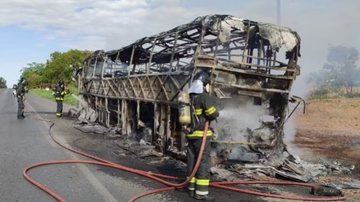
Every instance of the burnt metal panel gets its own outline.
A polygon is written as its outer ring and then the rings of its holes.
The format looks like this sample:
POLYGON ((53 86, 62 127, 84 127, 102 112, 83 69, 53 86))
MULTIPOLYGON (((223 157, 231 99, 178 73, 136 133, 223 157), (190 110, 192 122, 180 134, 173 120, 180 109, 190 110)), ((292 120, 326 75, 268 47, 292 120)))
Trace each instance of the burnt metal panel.
MULTIPOLYGON (((117 50, 107 51, 97 50, 84 62, 84 66, 80 81, 81 92, 90 103, 96 97, 96 102, 92 106, 100 113, 110 113, 107 107, 108 99, 117 100, 118 107, 112 105, 112 110, 117 109, 116 115, 117 127, 121 127, 124 133, 137 130, 142 119, 149 120, 141 117, 140 113, 133 113, 139 110, 141 102, 153 104, 151 110, 155 120, 141 125, 151 125, 153 134, 152 143, 156 145, 163 151, 181 152, 184 143, 178 137, 181 130, 178 123, 174 117, 177 105, 177 97, 180 92, 188 89, 191 82, 192 75, 201 69, 208 69, 212 74, 212 87, 211 92, 219 98, 220 118, 215 126, 217 138, 213 141, 217 143, 218 154, 224 154, 226 149, 233 148, 227 156, 233 160, 237 155, 242 159, 240 154, 251 156, 255 153, 261 158, 283 151, 284 147, 283 139, 284 135, 283 129, 291 86, 296 77, 300 73, 300 68, 297 64, 300 53, 300 38, 297 33, 289 28, 249 20, 227 15, 210 15, 197 18, 191 22, 153 36, 145 37, 117 50), (231 146, 221 146, 223 142, 232 142, 231 146), (236 121, 240 116, 244 116, 242 120, 236 121), (238 115, 232 114, 238 110, 238 115), (253 120, 249 118, 255 114, 253 120)), ((111 125, 111 115, 103 115, 98 120, 107 125, 111 125)))

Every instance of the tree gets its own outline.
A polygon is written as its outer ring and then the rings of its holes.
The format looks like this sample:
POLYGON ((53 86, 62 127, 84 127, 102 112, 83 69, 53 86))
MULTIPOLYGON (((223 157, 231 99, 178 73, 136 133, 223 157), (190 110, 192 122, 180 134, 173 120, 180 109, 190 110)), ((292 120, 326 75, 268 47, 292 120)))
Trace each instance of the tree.
POLYGON ((56 84, 59 80, 63 80, 67 83, 70 83, 72 79, 71 79, 73 71, 71 65, 75 65, 82 64, 86 57, 90 56, 90 51, 70 50, 63 53, 57 51, 50 54, 50 58, 47 60, 46 64, 40 63, 35 63, 35 62, 27 64, 27 66, 22 69, 22 76, 26 78, 28 82, 29 87, 31 88, 39 86, 41 84, 56 84))
POLYGON ((43 74, 45 68, 45 64, 41 63, 32 62, 32 63, 27 64, 27 66, 22 68, 22 74, 21 76, 25 78, 28 82, 28 86, 31 88, 35 87, 43 83, 44 83, 43 74))
POLYGON ((0 88, 7 88, 6 81, 3 77, 0 77, 0 88))
POLYGON ((324 74, 324 79, 326 84, 335 88, 345 87, 347 93, 352 93, 353 86, 360 84, 359 80, 360 72, 359 68, 357 66, 357 62, 359 58, 359 52, 353 47, 336 46, 329 48, 327 57, 327 61, 323 67, 322 73, 324 74))
POLYGON ((43 73, 44 79, 45 79, 50 83, 56 83, 60 80, 64 80, 67 83, 71 82, 72 79, 71 79, 73 71, 71 65, 82 63, 85 59, 85 58, 89 56, 90 52, 88 51, 73 50, 69 50, 69 51, 63 53, 59 52, 55 52, 50 55, 50 59, 47 62, 46 67, 43 73))

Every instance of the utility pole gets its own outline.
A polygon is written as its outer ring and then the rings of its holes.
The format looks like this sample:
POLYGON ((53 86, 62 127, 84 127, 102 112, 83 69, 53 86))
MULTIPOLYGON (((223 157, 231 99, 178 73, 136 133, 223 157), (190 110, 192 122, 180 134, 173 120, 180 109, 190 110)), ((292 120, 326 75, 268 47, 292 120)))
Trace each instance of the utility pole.
POLYGON ((281 26, 281 0, 277 0, 277 11, 276 9, 277 13, 277 25, 281 26))

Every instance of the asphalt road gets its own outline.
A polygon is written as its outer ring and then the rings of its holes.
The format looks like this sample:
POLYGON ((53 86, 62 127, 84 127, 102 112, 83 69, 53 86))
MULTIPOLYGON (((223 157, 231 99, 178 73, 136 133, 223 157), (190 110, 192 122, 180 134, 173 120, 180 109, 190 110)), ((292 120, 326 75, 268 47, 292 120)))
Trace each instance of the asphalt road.
MULTIPOLYGON (((22 171, 25 167, 38 162, 53 160, 79 159, 80 158, 66 151, 53 143, 48 134, 49 123, 38 120, 40 116, 47 119, 54 119, 56 126, 61 125, 61 127, 55 127, 54 134, 59 136, 61 140, 66 141, 62 136, 66 134, 73 129, 71 124, 73 120, 61 119, 56 119, 53 111, 55 108, 55 103, 30 95, 26 95, 25 120, 18 120, 16 116, 17 108, 17 104, 16 100, 12 95, 10 89, 0 89, 0 163, 0 201, 55 201, 53 199, 23 179, 22 171)), ((137 193, 148 190, 144 186, 125 179, 116 178, 99 170, 96 166, 72 165, 56 165, 36 169, 30 172, 31 176, 33 177, 58 193, 68 201, 126 201, 137 193)), ((157 201, 162 199, 156 197, 150 197, 146 199, 157 201)), ((66 105, 64 112, 69 108, 66 105)))
MULTIPOLYGON (((125 154, 114 143, 114 139, 109 139, 102 135, 84 133, 72 127, 74 120, 65 117, 60 119, 56 118, 54 111, 56 107, 55 103, 30 94, 26 95, 25 110, 25 120, 18 120, 16 116, 17 108, 17 103, 10 89, 0 89, 0 201, 28 201, 32 202, 55 201, 51 197, 39 190, 24 179, 21 172, 25 167, 35 163, 54 160, 85 159, 67 151, 53 143, 48 133, 49 123, 38 119, 46 119, 56 122, 52 132, 59 140, 72 147, 126 166, 161 172, 167 169, 171 173, 172 167, 151 166, 133 156, 125 154)), ((134 195, 151 189, 163 187, 162 185, 141 177, 132 174, 98 166, 73 164, 74 165, 54 165, 35 169, 29 172, 31 176, 59 194, 67 201, 86 202, 97 201, 127 201, 134 195)), ((147 197, 138 201, 195 201, 188 197, 186 191, 179 190, 147 197)), ((264 201, 258 198, 212 189, 211 193, 220 201, 264 201)), ((69 106, 64 106, 64 112, 68 111, 69 106)))

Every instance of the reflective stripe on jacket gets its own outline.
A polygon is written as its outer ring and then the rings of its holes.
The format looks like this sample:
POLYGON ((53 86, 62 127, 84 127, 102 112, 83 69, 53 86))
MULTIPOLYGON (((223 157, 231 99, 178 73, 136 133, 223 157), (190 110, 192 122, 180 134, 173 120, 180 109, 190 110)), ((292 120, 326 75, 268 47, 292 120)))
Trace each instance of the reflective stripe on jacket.
MULTIPOLYGON (((199 138, 203 137, 204 131, 198 130, 197 131, 193 131, 193 132, 186 135, 187 138, 199 138)), ((210 130, 208 130, 207 133, 207 137, 211 137, 213 136, 213 132, 210 130)))
POLYGON ((63 101, 64 99, 64 95, 65 97, 66 93, 65 89, 60 86, 56 86, 55 90, 54 90, 55 92, 54 97, 55 95, 55 100, 59 101, 63 101))
MULTIPOLYGON (((205 122, 214 120, 219 116, 219 112, 217 110, 215 106, 215 101, 213 97, 206 93, 203 93, 199 94, 191 94, 191 102, 193 107, 192 110, 192 120, 190 133, 185 136, 188 138, 199 138, 203 137, 205 122)), ((207 132, 207 136, 210 137, 214 134, 210 127, 207 132)))
POLYGON ((65 99, 62 97, 55 97, 55 100, 59 100, 63 101, 65 99))

